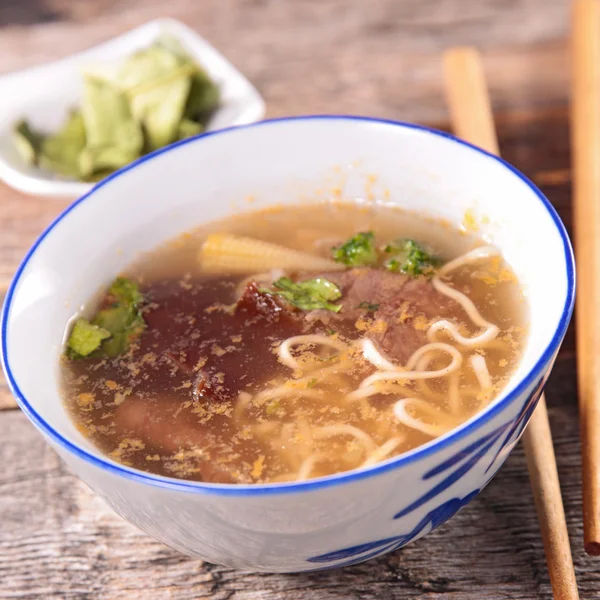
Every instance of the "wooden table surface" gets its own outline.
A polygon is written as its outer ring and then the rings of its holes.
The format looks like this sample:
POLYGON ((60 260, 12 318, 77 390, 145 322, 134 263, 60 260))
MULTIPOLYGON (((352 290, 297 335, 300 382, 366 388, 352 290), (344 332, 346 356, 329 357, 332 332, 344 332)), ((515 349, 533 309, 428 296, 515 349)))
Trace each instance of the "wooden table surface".
MULTIPOLYGON (((169 0, 122 1, 100 0, 1 0, 0 5, 0 74, 61 57, 159 16, 177 17, 202 33, 251 78, 266 98, 269 116, 306 113, 358 113, 448 126, 442 90, 440 52, 452 44, 476 44, 483 52, 494 103, 502 153, 542 187, 570 228, 570 184, 567 111, 568 89, 567 31, 569 3, 564 0, 302 0, 169 0)), ((15 406, 0 375, 0 477, 0 598, 169 599, 211 598, 215 600, 362 599, 528 599, 552 597, 522 447, 518 447, 485 492, 446 525, 397 553, 341 571, 302 575, 258 575, 207 564, 183 556, 150 539, 120 519, 68 471, 15 406)), ((581 490, 573 333, 568 334, 546 391, 581 598, 600 598, 600 560, 586 557, 582 549, 581 490)), ((0 183, 0 300, 26 248, 68 201, 27 198, 0 183)))

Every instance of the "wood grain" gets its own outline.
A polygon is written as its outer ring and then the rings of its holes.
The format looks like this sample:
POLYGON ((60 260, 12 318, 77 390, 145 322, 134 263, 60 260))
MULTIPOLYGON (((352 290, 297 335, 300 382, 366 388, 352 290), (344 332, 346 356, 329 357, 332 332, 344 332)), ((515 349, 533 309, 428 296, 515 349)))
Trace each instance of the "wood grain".
MULTIPOLYGON (((348 112, 419 121, 448 128, 441 67, 441 51, 452 44, 475 44, 483 50, 484 64, 494 102, 501 154, 540 184, 569 228, 571 224, 569 131, 566 108, 569 73, 566 46, 568 3, 563 0, 415 0, 366 2, 359 0, 209 0, 133 1, 3 0, 0 4, 0 73, 59 58, 159 16, 178 17, 207 37, 253 80, 267 99, 269 116, 322 112, 348 112)), ((549 600, 552 596, 523 453, 519 447, 482 495, 441 529, 393 555, 339 572, 296 576, 255 575, 217 567, 184 557, 151 540, 115 516, 63 466, 19 410, 0 411, 0 598, 110 600, 131 599, 292 600, 405 599, 549 600)), ((600 598, 599 564, 586 556, 581 547, 582 527, 574 336, 570 329, 548 386, 547 398, 581 598, 600 598)), ((25 197, 0 184, 0 298, 28 246, 67 202, 25 197)), ((0 407, 10 401, 7 387, 0 382, 0 407)))
POLYGON ((573 206, 575 223, 575 246, 578 269, 577 312, 576 316, 579 396, 583 462, 583 500, 585 547, 590 554, 600 555, 600 326, 597 313, 600 302, 600 4, 595 0, 576 0, 574 5, 572 63, 573 76, 571 110, 574 188, 573 206))

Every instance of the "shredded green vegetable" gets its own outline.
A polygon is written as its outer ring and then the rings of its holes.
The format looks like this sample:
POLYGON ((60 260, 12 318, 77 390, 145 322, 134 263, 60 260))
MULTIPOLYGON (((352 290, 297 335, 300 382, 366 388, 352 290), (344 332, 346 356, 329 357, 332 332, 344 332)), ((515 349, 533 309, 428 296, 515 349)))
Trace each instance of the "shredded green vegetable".
POLYGON ((108 307, 101 309, 90 322, 82 318, 76 322, 67 342, 68 354, 71 358, 96 357, 114 357, 123 354, 128 350, 131 343, 142 333, 146 326, 140 308, 143 297, 136 282, 120 276, 114 281, 109 290, 107 297, 109 303, 108 307))
POLYGON ((363 232, 357 234, 343 244, 332 249, 332 254, 335 261, 339 262, 351 267, 357 267, 377 264, 378 258, 377 251, 375 245, 373 232, 363 232))
POLYGON ((439 259, 433 256, 424 249, 420 244, 413 240, 409 239, 402 239, 387 245, 384 250, 386 254, 390 254, 391 258, 385 261, 385 267, 392 272, 401 272, 411 276, 426 275, 432 275, 436 268, 440 263, 439 259))
POLYGON ((342 306, 331 303, 341 298, 341 293, 338 287, 333 283, 324 278, 318 278, 295 283, 290 278, 284 277, 273 283, 275 291, 263 290, 280 296, 284 298, 294 306, 303 310, 325 309, 334 312, 339 312, 342 306))
POLYGON ((199 134, 203 131, 220 101, 220 90, 210 78, 187 54, 175 39, 165 36, 152 45, 133 54, 115 69, 89 70, 83 72, 83 94, 80 108, 71 112, 62 127, 51 135, 34 131, 23 119, 13 127, 13 140, 18 152, 27 163, 46 169, 60 176, 87 181, 96 181, 147 153, 184 138, 199 134))
POLYGON ((111 332, 97 325, 90 323, 86 318, 79 318, 75 323, 70 334, 67 345, 71 352, 81 357, 85 357, 97 350, 105 339, 111 337, 111 332))

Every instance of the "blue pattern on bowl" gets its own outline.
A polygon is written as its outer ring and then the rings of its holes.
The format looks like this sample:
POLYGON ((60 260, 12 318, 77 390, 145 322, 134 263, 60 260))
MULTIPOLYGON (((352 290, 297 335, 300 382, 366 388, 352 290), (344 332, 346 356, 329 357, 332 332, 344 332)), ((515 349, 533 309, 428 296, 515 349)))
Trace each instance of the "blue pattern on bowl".
MULTIPOLYGON (((500 454, 507 455, 504 451, 512 449, 519 439, 536 407, 547 378, 547 374, 539 380, 516 419, 508 422, 455 453, 450 458, 424 474, 423 480, 428 480, 448 471, 459 465, 428 491, 408 506, 393 515, 394 520, 404 517, 438 496, 453 485, 477 465, 503 435, 504 439, 484 472, 487 473, 495 465, 500 454)), ((412 530, 405 534, 385 538, 345 548, 308 558, 307 562, 327 565, 313 570, 323 570, 353 565, 396 550, 407 544, 423 534, 431 531, 445 522, 467 504, 489 483, 496 471, 495 469, 489 479, 479 488, 473 490, 462 498, 454 497, 433 508, 412 530)))

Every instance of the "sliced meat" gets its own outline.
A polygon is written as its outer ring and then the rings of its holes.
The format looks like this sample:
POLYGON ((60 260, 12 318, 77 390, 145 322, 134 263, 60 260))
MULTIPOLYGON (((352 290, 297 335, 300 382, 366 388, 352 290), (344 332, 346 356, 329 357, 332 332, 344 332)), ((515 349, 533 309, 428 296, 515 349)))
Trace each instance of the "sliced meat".
POLYGON ((313 311, 309 317, 309 322, 319 320, 331 327, 340 327, 343 334, 356 338, 362 334, 377 342, 383 352, 394 361, 403 364, 415 350, 426 343, 427 321, 437 317, 446 318, 455 314, 460 308, 457 303, 436 290, 429 279, 424 277, 412 278, 406 275, 382 270, 367 268, 359 268, 340 273, 326 273, 319 275, 337 284, 342 292, 342 310, 338 313, 326 311, 313 311), (369 321, 374 323, 374 327, 369 327, 369 321))
MULTIPOLYGON (((154 449, 166 454, 173 454, 182 449, 187 449, 195 447, 204 448, 214 447, 216 441, 207 431, 201 431, 188 421, 184 413, 178 412, 171 407, 161 409, 155 402, 150 402, 136 396, 130 396, 117 410, 115 416, 115 427, 118 438, 130 437, 141 438, 144 443, 154 449)), ((226 469, 212 460, 206 460, 200 464, 200 472, 202 480, 223 483, 234 482, 234 479, 226 469)))
POLYGON ((252 323, 258 322, 262 320, 270 324, 282 321, 286 321, 290 322, 296 320, 292 309, 288 308, 278 301, 277 297, 273 295, 260 292, 256 282, 250 281, 246 287, 242 295, 236 305, 236 315, 243 317, 250 318, 252 323))

